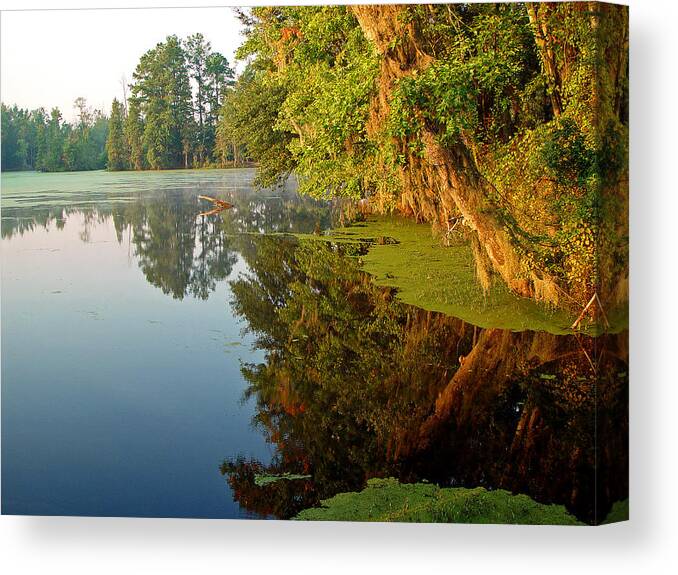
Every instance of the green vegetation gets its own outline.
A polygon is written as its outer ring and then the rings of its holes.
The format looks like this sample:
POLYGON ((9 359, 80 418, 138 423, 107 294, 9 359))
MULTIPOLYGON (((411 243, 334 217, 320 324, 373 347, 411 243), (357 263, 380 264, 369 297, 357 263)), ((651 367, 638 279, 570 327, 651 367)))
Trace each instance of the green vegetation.
POLYGON ((514 495, 504 490, 488 491, 483 488, 440 488, 428 483, 403 484, 394 479, 370 479, 362 492, 342 493, 322 502, 322 507, 304 510, 295 517, 299 520, 410 522, 532 524, 584 525, 561 506, 540 504, 525 495, 514 495))
POLYGON ((483 328, 498 328, 519 331, 528 329, 560 334, 569 333, 571 320, 567 314, 513 294, 502 283, 495 283, 485 292, 475 279, 476 266, 470 246, 464 242, 456 241, 446 247, 438 236, 432 234, 430 227, 405 218, 370 217, 367 221, 331 231, 329 235, 320 237, 332 241, 369 241, 369 251, 359 257, 361 268, 372 276, 377 285, 397 288, 396 297, 405 303, 428 310, 442 312, 483 328))
POLYGON ((78 116, 78 120, 74 125, 63 121, 61 111, 57 108, 53 108, 48 116, 43 108, 31 111, 2 105, 1 113, 2 117, 1 142, 3 171, 34 170, 49 172, 90 170, 101 169, 106 166, 106 143, 108 128, 108 120, 101 111, 90 109, 84 98, 77 98, 74 103, 78 116))
POLYGON ((283 480, 287 480, 290 481, 300 479, 308 479, 312 476, 308 475, 287 473, 281 474, 255 474, 254 481, 255 485, 259 487, 263 487, 272 483, 283 480))
POLYGON ((624 499, 626 500, 615 502, 612 507, 612 508, 606 518, 601 524, 608 524, 625 521, 629 520, 629 499, 624 499))

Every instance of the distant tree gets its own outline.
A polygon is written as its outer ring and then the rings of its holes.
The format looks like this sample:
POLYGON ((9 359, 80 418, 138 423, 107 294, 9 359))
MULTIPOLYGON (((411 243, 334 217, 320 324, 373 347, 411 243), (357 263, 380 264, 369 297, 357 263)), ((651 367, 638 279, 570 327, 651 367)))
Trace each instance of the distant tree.
POLYGON ((107 159, 107 165, 108 169, 114 171, 123 170, 127 168, 129 161, 129 153, 127 143, 124 132, 124 124, 123 107, 117 99, 114 99, 112 103, 107 142, 106 141, 107 159))
POLYGON ((221 53, 213 53, 208 57, 206 66, 208 78, 210 117, 211 125, 216 126, 218 120, 218 116, 223 104, 225 96, 228 90, 234 86, 235 82, 235 71, 230 67, 227 59, 221 53))
POLYGON ((139 104, 135 99, 129 99, 129 112, 124 123, 124 133, 129 153, 129 165, 131 169, 137 170, 141 170, 146 167, 145 160, 145 152, 143 140, 144 126, 141 116, 139 104))
MULTIPOLYGON (((227 59, 221 53, 212 53, 207 60, 207 68, 209 96, 208 95, 209 107, 208 136, 213 158, 218 161, 222 156, 219 152, 217 143, 219 118, 227 93, 231 90, 235 83, 234 78, 235 74, 234 70, 230 67, 227 59)), ((234 163, 236 162, 235 158, 238 153, 234 153, 234 163)), ((221 163, 223 166, 223 157, 221 163)))
POLYGON ((248 67, 240 77, 234 89, 229 91, 222 107, 217 134, 217 150, 223 162, 230 157, 236 165, 242 160, 241 150, 246 150, 246 156, 255 158, 259 163, 257 182, 262 185, 274 185, 286 177, 295 166, 294 158, 290 150, 290 144, 294 137, 289 131, 272 129, 279 117, 279 111, 288 94, 288 87, 282 82, 270 81, 255 72, 252 67, 248 67))
POLYGON ((108 120, 101 111, 90 108, 84 97, 78 97, 73 104, 78 120, 74 126, 63 122, 61 129, 63 141, 62 165, 55 169, 74 171, 102 169, 106 163, 106 151, 105 147, 108 129, 108 120))
POLYGON ((51 110, 49 119, 47 123, 46 136, 46 149, 44 171, 57 171, 63 167, 64 136, 62 132, 62 116, 60 110, 56 107, 51 110))
POLYGON ((1 157, 2 169, 4 171, 21 169, 23 162, 20 154, 19 139, 20 135, 18 122, 16 120, 16 107, 10 108, 2 104, 1 109, 1 143, 2 153, 1 157))

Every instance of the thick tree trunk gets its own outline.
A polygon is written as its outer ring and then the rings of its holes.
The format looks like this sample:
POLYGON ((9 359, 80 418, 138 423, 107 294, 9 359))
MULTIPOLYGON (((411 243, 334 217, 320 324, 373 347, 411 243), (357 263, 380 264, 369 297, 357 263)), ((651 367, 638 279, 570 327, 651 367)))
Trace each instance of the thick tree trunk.
MULTIPOLYGON (((407 167, 402 169, 403 193, 400 201, 401 209, 419 218, 431 220, 439 218, 441 213, 461 213, 467 226, 474 231, 485 253, 478 264, 483 267, 486 259, 514 293, 542 300, 548 293, 548 299, 555 304, 554 280, 549 277, 526 277, 520 273, 520 257, 492 199, 494 189, 478 170, 472 151, 461 141, 453 146, 443 147, 435 134, 425 128, 422 138, 425 148, 423 158, 414 156, 409 150, 406 141, 399 142, 400 150, 409 160, 407 167)), ((396 5, 377 6, 352 6, 353 11, 365 36, 371 41, 382 58, 378 92, 372 101, 368 131, 374 135, 382 130, 389 113, 389 101, 397 81, 425 69, 434 59, 419 48, 415 27, 404 18, 407 7, 396 5)))

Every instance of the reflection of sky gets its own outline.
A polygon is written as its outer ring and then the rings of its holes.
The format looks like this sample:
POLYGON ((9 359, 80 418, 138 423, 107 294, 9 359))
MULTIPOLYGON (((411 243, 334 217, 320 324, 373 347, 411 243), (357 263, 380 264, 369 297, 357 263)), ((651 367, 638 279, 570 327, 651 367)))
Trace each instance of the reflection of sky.
POLYGON ((111 217, 85 225, 85 215, 78 213, 70 214, 62 231, 54 223, 2 240, 2 504, 4 513, 235 517, 241 514, 217 468, 224 458, 241 453, 267 461, 271 454, 263 439, 252 427, 253 403, 240 404, 245 383, 240 372, 240 361, 261 361, 261 352, 251 352, 251 337, 240 334, 243 326, 231 313, 228 281, 247 268, 239 256, 229 278, 219 282, 206 301, 194 298, 174 299, 146 281, 126 233, 119 244, 111 217), (89 229, 85 243, 82 232, 89 229))

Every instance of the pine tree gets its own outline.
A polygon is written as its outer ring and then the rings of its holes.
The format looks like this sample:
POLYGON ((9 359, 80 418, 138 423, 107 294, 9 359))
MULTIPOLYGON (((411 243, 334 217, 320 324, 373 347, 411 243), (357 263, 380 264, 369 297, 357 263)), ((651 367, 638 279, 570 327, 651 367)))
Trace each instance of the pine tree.
POLYGON ((143 139, 148 163, 152 169, 174 168, 181 166, 187 167, 193 143, 193 109, 191 88, 185 53, 177 36, 169 36, 165 41, 143 55, 135 71, 130 104, 134 101, 138 102, 140 114, 144 120, 143 139))
POLYGON ((106 141, 107 159, 107 166, 109 170, 116 171, 123 170, 127 168, 129 161, 129 153, 123 127, 124 121, 122 104, 115 98, 112 103, 107 142, 106 141))
POLYGON ((128 114, 124 123, 124 134, 129 155, 129 165, 132 170, 141 170, 145 168, 145 151, 143 141, 143 135, 144 129, 143 122, 141 117, 139 105, 136 99, 130 97, 128 105, 128 114))
POLYGON ((211 53, 211 46, 209 42, 205 40, 202 34, 197 33, 188 37, 185 43, 186 49, 187 66, 191 77, 196 82, 195 110, 197 117, 197 126, 195 131, 196 145, 196 151, 198 158, 198 164, 203 164, 207 149, 207 100, 208 96, 207 91, 207 60, 211 53))
POLYGON ((62 118, 61 113, 59 109, 55 107, 51 110, 50 117, 47 124, 46 135, 46 146, 45 165, 44 167, 46 171, 56 171, 64 168, 63 167, 64 135, 63 137, 61 124, 62 118))

